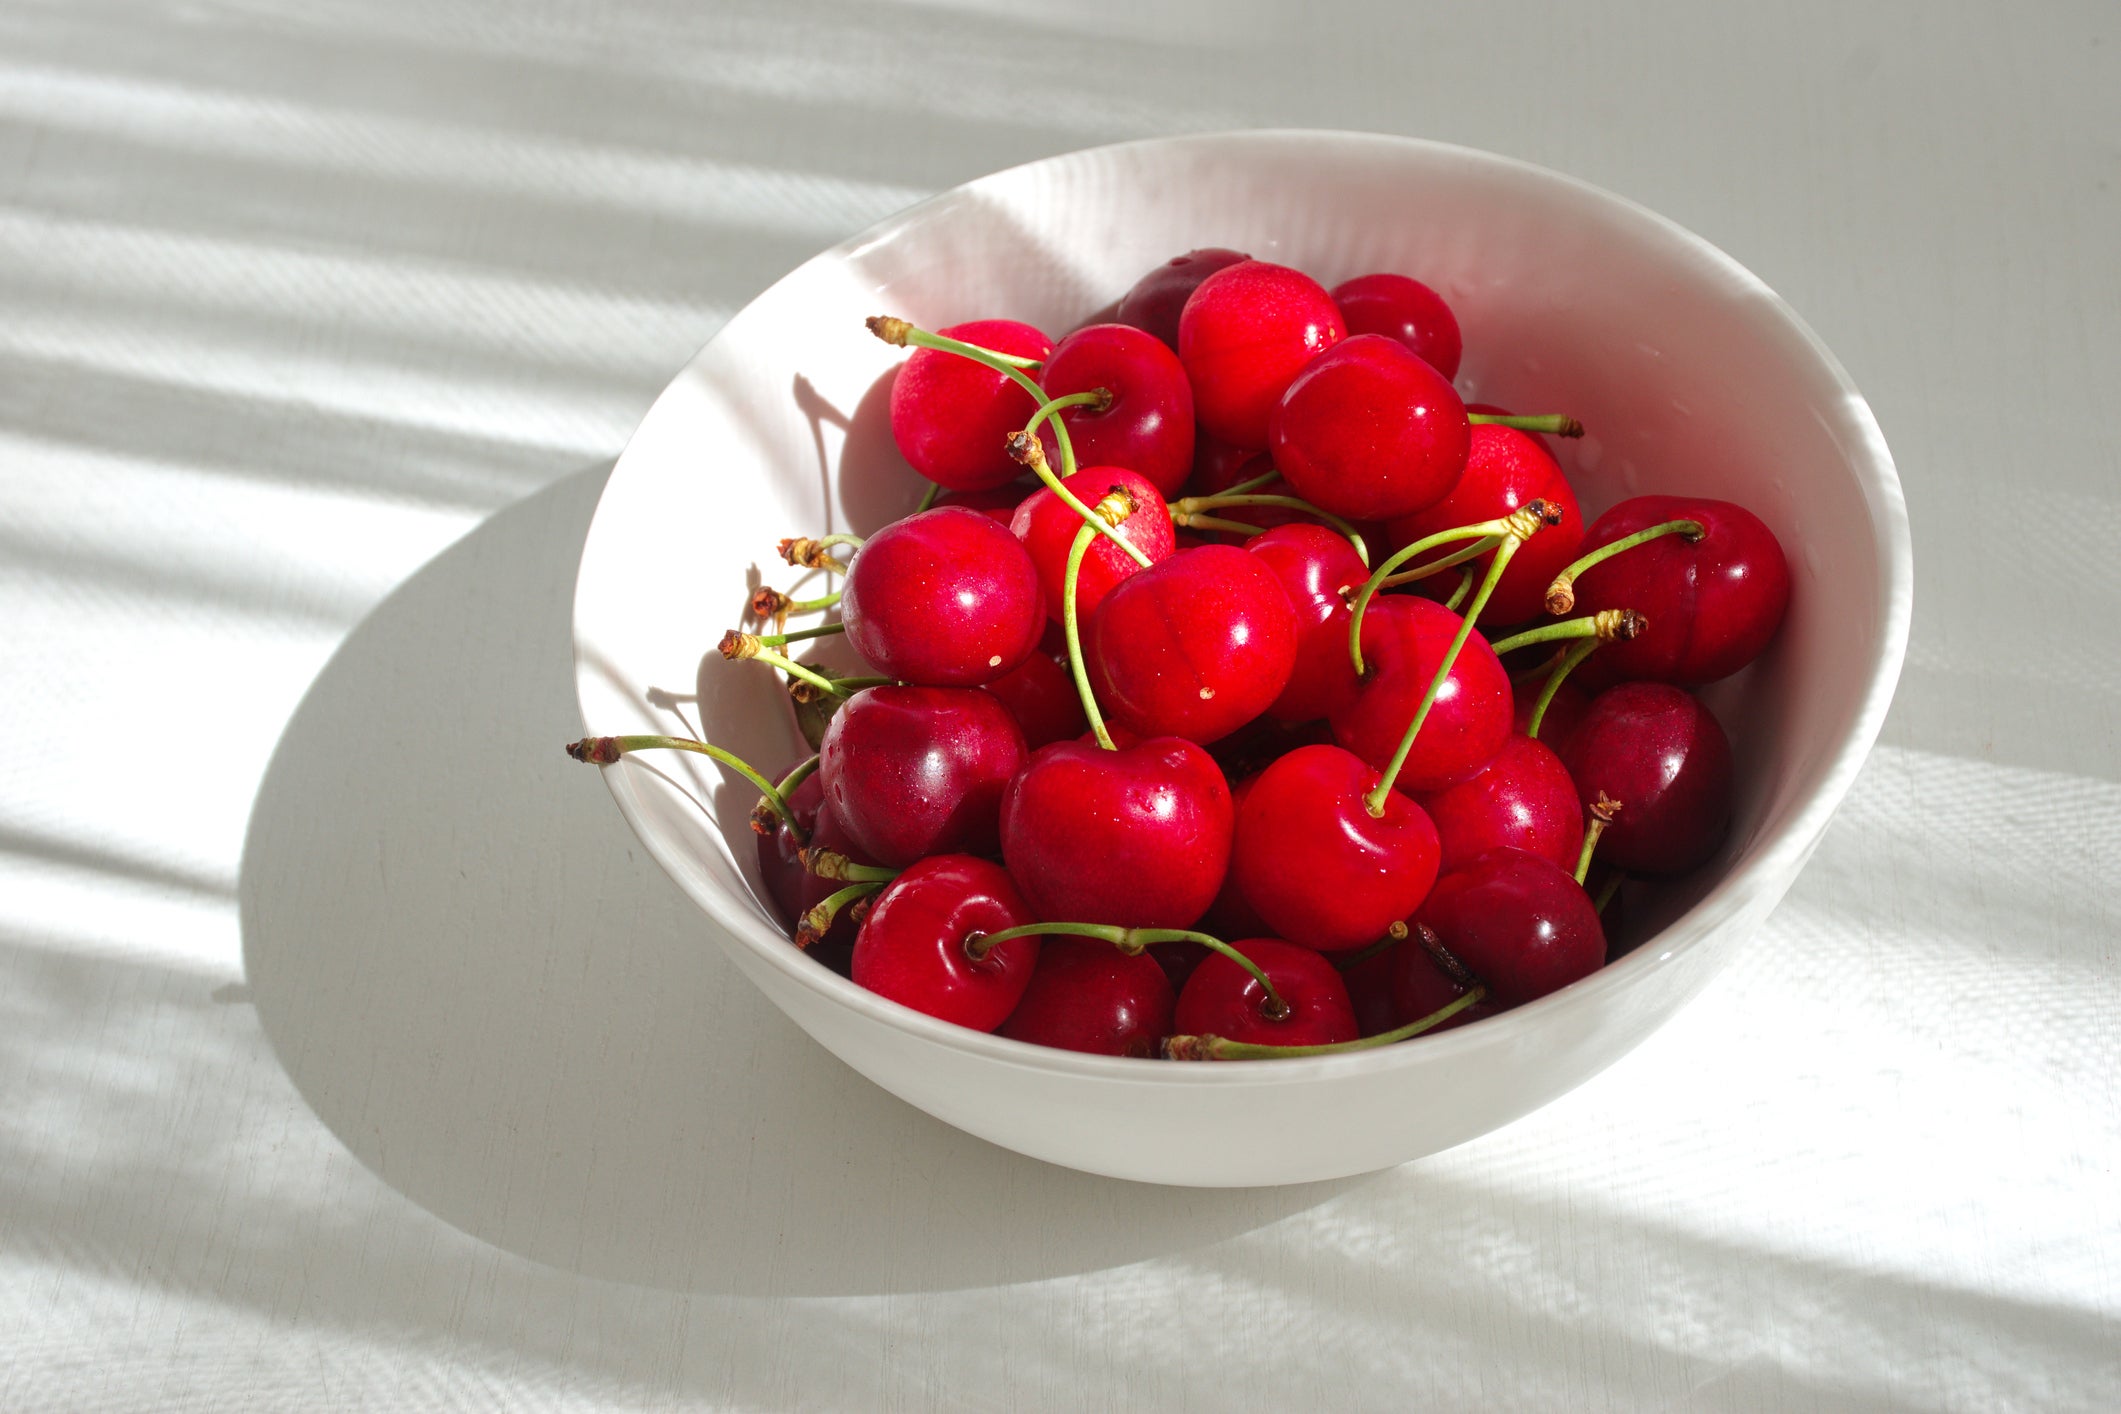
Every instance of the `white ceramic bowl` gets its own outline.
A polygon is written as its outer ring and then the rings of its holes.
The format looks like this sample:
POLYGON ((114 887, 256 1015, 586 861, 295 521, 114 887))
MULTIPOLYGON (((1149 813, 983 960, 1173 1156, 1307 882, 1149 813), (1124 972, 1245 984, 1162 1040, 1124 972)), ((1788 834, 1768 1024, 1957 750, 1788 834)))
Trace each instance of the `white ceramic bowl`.
POLYGON ((869 531, 912 508, 920 488, 890 443, 883 381, 903 356, 863 332, 864 316, 892 312, 931 328, 977 317, 1021 318, 1057 336, 1114 300, 1152 265, 1195 246, 1224 245, 1301 268, 1328 285, 1373 270, 1408 272, 1443 291, 1464 327, 1462 392, 1513 407, 1574 412, 1591 431, 1562 452, 1589 515, 1638 491, 1697 492, 1744 503, 1776 530, 1796 581, 1789 618, 1765 659, 1713 696, 1740 755, 1735 826, 1718 860, 1660 897, 1652 941, 1560 994, 1466 1028, 1367 1053, 1272 1063, 1178 1064, 1056 1052, 937 1022, 855 987, 794 950, 759 901, 748 811, 756 792, 687 754, 627 759, 604 774, 628 824, 713 923, 709 930, 766 997, 855 1070, 932 1115, 1020 1153, 1098 1173, 1172 1184, 1235 1186, 1324 1179, 1396 1165, 1496 1128, 1574 1087, 1629 1050, 1696 993, 1784 895, 1872 746, 1901 666, 1910 607, 1911 553, 1901 488, 1873 415, 1830 353, 1773 291, 1717 249, 1644 208, 1567 177, 1493 155, 1416 140, 1342 133, 1256 132, 1145 141, 1062 156, 986 177, 910 209, 802 265, 738 314, 660 396, 616 466, 586 542, 574 611, 584 726, 593 734, 670 731, 693 712, 709 737, 774 771, 805 754, 770 673, 714 654, 762 565, 766 583, 791 582, 772 552, 779 536, 831 528, 869 531))

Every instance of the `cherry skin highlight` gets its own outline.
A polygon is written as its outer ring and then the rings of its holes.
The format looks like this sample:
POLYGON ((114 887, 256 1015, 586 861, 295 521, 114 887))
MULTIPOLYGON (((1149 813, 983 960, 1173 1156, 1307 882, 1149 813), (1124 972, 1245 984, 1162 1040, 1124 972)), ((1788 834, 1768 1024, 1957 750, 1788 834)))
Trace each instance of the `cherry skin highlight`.
POLYGON ((1173 258, 1144 275, 1121 299, 1114 314, 1118 322, 1147 331, 1176 352, 1178 346, 1180 317, 1183 307, 1199 284, 1217 271, 1250 259, 1248 255, 1225 248, 1200 248, 1173 258))
POLYGON ((1155 1056, 1163 1036, 1170 1034, 1175 998, 1173 985, 1152 953, 1157 949, 1130 956, 1104 941, 1060 935, 1046 937, 1028 988, 999 1033, 1016 1040, 1086 1053, 1145 1058, 1155 1056))
MULTIPOLYGON (((1043 487, 1017 506, 1010 527, 1031 557, 1045 593, 1047 614, 1057 623, 1062 617, 1066 565, 1076 535, 1087 523, 1048 489, 1043 487)), ((1170 556, 1175 549, 1174 528, 1164 501, 1152 483, 1137 473, 1119 467, 1090 467, 1061 482, 1087 506, 1094 507, 1114 488, 1124 487, 1135 499, 1137 509, 1117 529, 1120 536, 1145 554, 1153 564, 1170 556)), ((1142 568, 1124 550, 1100 533, 1093 539, 1080 566, 1077 590, 1078 621, 1084 624, 1110 589, 1142 568)))
MULTIPOLYGON (((1058 413, 1068 429, 1079 466, 1105 465, 1125 467, 1145 477, 1167 499, 1175 494, 1191 473, 1195 435, 1192 388, 1176 355, 1165 343, 1139 329, 1119 323, 1088 326, 1063 338, 1041 368, 1039 382, 1050 398, 1102 389, 1111 395, 1109 407, 1074 406, 1058 413)), ((1041 432, 1050 463, 1060 464, 1059 445, 1049 427, 1041 432)))
POLYGON ((1214 953, 1196 967, 1178 996, 1173 1025, 1176 1034, 1220 1036, 1230 1040, 1267 1045, 1331 1044, 1358 1038, 1358 1027, 1345 985, 1335 967, 1318 953, 1275 938, 1258 938, 1234 942, 1232 946, 1264 971, 1287 1007, 1286 1016, 1271 1015, 1269 997, 1257 980, 1230 958, 1214 953))
POLYGON ((1685 873, 1712 858, 1729 830, 1733 793, 1733 759, 1727 736, 1709 709, 1685 691, 1665 683, 1623 683, 1595 697, 1561 755, 1586 810, 1603 797, 1621 803, 1598 843, 1595 858, 1631 873, 1666 875, 1685 873))
MULTIPOLYGON (((1559 465, 1535 435, 1491 424, 1471 427, 1467 466, 1456 487, 1443 499, 1420 512, 1390 521, 1387 540, 1395 549, 1452 528, 1505 517, 1538 498, 1561 508, 1561 522, 1545 527, 1519 547, 1502 574, 1482 615, 1483 623, 1516 624, 1542 614, 1547 587, 1556 575, 1577 556, 1583 546, 1585 527, 1576 498, 1559 465)), ((1469 562, 1477 574, 1484 574, 1494 555, 1492 551, 1469 562)), ((1436 559, 1465 547, 1449 543, 1435 550, 1436 559)), ((1442 576, 1433 583, 1451 584, 1455 578, 1442 576)))
POLYGON ((903 868, 926 856, 949 853, 993 854, 998 848, 998 818, 1004 790, 1027 757, 1023 734, 1011 712, 995 697, 978 689, 884 686, 858 692, 834 716, 821 741, 819 772, 826 801, 852 840, 881 866, 903 868))
MULTIPOLYGON (((1023 469, 1007 452, 1007 436, 1025 425, 1038 404, 1009 377, 959 354, 917 347, 901 366, 891 389, 890 415, 893 434, 901 452, 918 473, 950 489, 973 490, 999 486, 1016 479, 1023 469)), ((956 325, 937 331, 943 335, 1009 355, 1043 360, 1051 351, 1051 342, 1033 326, 1006 320, 985 320, 956 325)))
POLYGON ((955 687, 983 686, 1013 671, 1034 651, 1047 621, 1038 573, 1023 546, 1008 529, 974 509, 941 507, 900 519, 872 536, 856 551, 844 582, 841 612, 848 643, 883 675, 914 684, 955 687))
POLYGON ((1583 818, 1575 784, 1557 755, 1542 742, 1513 732, 1497 757, 1468 780, 1419 798, 1436 827, 1441 847, 1440 870, 1457 871, 1492 849, 1510 847, 1536 854, 1573 873, 1582 846, 1583 818))
POLYGON ((1433 931, 1444 948, 1488 987, 1491 997, 1505 1009, 1537 999, 1595 972, 1605 962, 1606 944, 1595 908, 1573 876, 1542 857, 1513 849, 1492 851, 1465 868, 1441 877, 1421 910, 1419 922, 1433 931))
POLYGON ((1235 447, 1256 450, 1268 447, 1268 423, 1283 392, 1312 359, 1340 341, 1345 333, 1337 306, 1317 282, 1291 268, 1258 261, 1247 261, 1226 267, 1205 279, 1189 298, 1181 315, 1178 351, 1194 390, 1196 417, 1206 433, 1235 447))
POLYGON ((1163 736, 1111 751, 1081 742, 1056 743, 1035 752, 1007 788, 1000 813, 1003 856, 1033 910, 1043 919, 1134 927, 1191 928, 1215 899, 1228 865, 1234 824, 1230 796, 1220 769, 1202 748, 1181 738, 1163 736))
MULTIPOLYGON (((1362 631, 1363 654, 1369 673, 1353 703, 1330 717, 1335 740, 1381 772, 1390 763, 1461 622, 1458 615, 1429 600, 1398 594, 1378 596, 1368 605, 1362 631)), ((1440 690, 1394 786, 1410 795, 1439 790, 1469 778, 1496 757, 1508 739, 1514 704, 1509 679, 1486 640, 1477 633, 1470 635, 1440 690)))
POLYGON ((1288 683, 1296 658, 1296 620, 1278 580, 1260 560, 1235 547, 1213 545, 1178 552, 1112 587, 1090 621, 1083 649, 1098 700, 1110 716, 1142 736, 1180 736, 1201 743, 1213 742, 1260 715, 1288 683))
POLYGON ((1031 981, 1041 949, 1038 935, 1004 940, 975 960, 966 945, 973 937, 1035 922, 1010 878, 997 864, 968 856, 944 854, 920 860, 883 889, 860 930, 854 947, 852 980, 871 991, 920 1012, 976 1030, 992 1031, 1009 1017, 1031 981))
POLYGON ((1382 273, 1358 277, 1332 289, 1332 296, 1340 309, 1350 337, 1371 334, 1393 338, 1431 365, 1446 379, 1456 378, 1462 354, 1462 335, 1454 314, 1439 294, 1430 287, 1405 275, 1382 273))
POLYGON ((1032 751, 1057 741, 1074 739, 1089 729, 1078 691, 1067 668, 1041 648, 1033 652, 1014 670, 983 687, 1009 708, 1024 733, 1027 749, 1032 751))
POLYGON ((1446 378, 1398 342, 1379 335, 1349 337, 1305 366, 1284 391, 1272 414, 1270 445, 1274 462, 1297 497, 1337 515, 1358 520, 1392 519, 1424 510, 1452 492, 1466 467, 1471 429, 1464 406, 1446 378))
POLYGON ((1352 614, 1344 594, 1366 582, 1369 572, 1344 536, 1320 525, 1283 525, 1246 541, 1244 548, 1274 574, 1295 614, 1297 633, 1295 660, 1286 685, 1266 710, 1277 721, 1292 723, 1324 718, 1350 705, 1361 687, 1348 653, 1349 624, 1352 614))

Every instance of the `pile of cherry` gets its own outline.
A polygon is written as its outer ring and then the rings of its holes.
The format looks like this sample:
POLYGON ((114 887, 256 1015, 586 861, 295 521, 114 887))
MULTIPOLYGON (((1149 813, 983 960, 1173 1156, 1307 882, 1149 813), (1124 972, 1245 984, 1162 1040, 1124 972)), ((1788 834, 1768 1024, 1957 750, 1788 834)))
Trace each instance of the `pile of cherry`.
POLYGON ((649 747, 705 751, 758 784, 759 863, 768 892, 801 947, 880 995, 948 1021, 1058 1048, 1179 1059, 1272 1057, 1383 1044, 1535 1000, 1602 967, 1619 882, 1686 874, 1715 854, 1730 824, 1733 762, 1723 727, 1687 689, 1735 673, 1763 650, 1782 621, 1791 583, 1781 546, 1758 518, 1734 504, 1686 496, 1636 496, 1586 526, 1546 435, 1581 435, 1571 418, 1464 405, 1454 389, 1461 333, 1441 297, 1405 275, 1371 274, 1329 291, 1296 269, 1203 249, 1151 271, 1102 322, 1052 343, 1027 324, 989 319, 929 333, 893 317, 870 320, 873 334, 914 350, 897 373, 889 411, 900 451, 933 485, 921 510, 872 534, 785 540, 785 560, 842 577, 840 590, 802 602, 767 588, 752 600, 761 632, 730 632, 721 651, 779 669, 819 751, 776 781, 707 742, 671 737, 591 737, 568 748, 598 765, 649 747), (841 634, 874 674, 840 677, 789 657, 790 644, 841 634), (789 631, 789 617, 837 608, 838 620, 789 631))

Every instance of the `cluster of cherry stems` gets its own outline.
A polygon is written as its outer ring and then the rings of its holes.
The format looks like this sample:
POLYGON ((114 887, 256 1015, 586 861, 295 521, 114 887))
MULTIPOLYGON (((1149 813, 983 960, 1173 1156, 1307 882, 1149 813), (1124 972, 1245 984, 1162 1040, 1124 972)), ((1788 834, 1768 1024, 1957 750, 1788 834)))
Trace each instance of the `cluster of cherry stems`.
POLYGON ((764 588, 749 607, 770 633, 730 632, 721 652, 780 668, 819 751, 776 782, 714 745, 677 737, 590 737, 568 750, 598 765, 649 747, 703 751, 753 781, 763 882, 799 945, 875 992, 946 1021, 1070 1050, 1183 1059, 1267 1058, 1383 1045, 1537 999, 1604 965, 1612 901, 1623 876, 1668 877, 1696 869, 1718 850, 1731 816, 1732 750, 1714 715, 1684 688, 1734 674, 1763 650, 1784 617, 1790 577, 1776 537, 1746 509, 1701 497, 1636 496, 1588 525, 1543 435, 1582 435, 1574 420, 1463 404, 1452 385, 1462 351, 1456 318, 1435 291, 1401 274, 1366 275, 1328 291, 1299 271, 1222 250, 1197 250, 1151 271, 1103 321, 1052 344, 1030 325, 991 319, 929 332, 888 316, 868 321, 880 339, 914 349, 891 387, 892 430, 906 459, 933 483, 919 511, 875 533, 784 540, 786 562, 843 576, 843 589, 803 602, 764 588), (836 678, 788 656, 791 643, 843 633, 877 675, 836 678), (838 622, 788 632, 789 615, 838 608, 838 622), (1481 617, 1524 628, 1505 639, 1474 632, 1481 617), (1505 657, 1531 657, 1514 686, 1505 657))

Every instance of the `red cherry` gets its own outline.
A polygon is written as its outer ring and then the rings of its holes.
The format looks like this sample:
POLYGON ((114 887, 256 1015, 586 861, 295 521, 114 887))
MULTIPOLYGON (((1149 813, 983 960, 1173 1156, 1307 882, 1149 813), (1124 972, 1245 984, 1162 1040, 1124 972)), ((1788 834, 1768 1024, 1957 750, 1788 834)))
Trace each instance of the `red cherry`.
POLYGON ((1272 1016, 1268 994, 1257 979, 1230 958, 1216 953, 1197 966, 1178 996, 1173 1023, 1176 1034, 1213 1035, 1240 1042, 1273 1045, 1331 1044, 1358 1038, 1358 1028, 1345 985, 1333 965, 1317 953, 1270 937, 1233 942, 1233 947, 1260 967, 1281 997, 1287 1012, 1272 1016))
POLYGON ((1605 938, 1594 906, 1570 873, 1539 856, 1512 849, 1492 851, 1465 868, 1441 877, 1421 909, 1419 922, 1431 930, 1445 949, 1485 985, 1497 1005, 1511 1007, 1535 1000, 1594 972, 1605 962, 1605 938))
MULTIPOLYGON (((1245 898, 1235 868, 1226 871, 1217 895, 1201 922, 1201 927, 1213 936, 1224 938, 1268 935, 1272 930, 1245 898)), ((1161 944, 1150 951, 1166 961, 1169 973, 1171 959, 1182 956, 1187 959, 1184 970, 1188 973, 1209 951, 1200 944, 1161 944)), ((1259 777, 1255 771, 1230 785, 1234 819, 1242 819, 1245 801, 1259 777)), ((1185 975, 1174 975, 1174 985, 1183 985, 1185 975)))
POLYGON ((1587 530, 1583 549, 1590 551, 1667 521, 1697 521, 1707 532, 1694 544, 1680 534, 1667 534, 1618 553, 1576 577, 1575 614, 1610 608, 1634 609, 1647 618, 1647 629, 1632 641, 1607 644, 1591 657, 1600 676, 1696 684, 1717 680, 1745 666, 1763 650, 1782 622, 1790 592, 1790 573, 1779 542, 1762 521, 1739 505, 1695 497, 1641 496, 1614 505, 1587 530))
POLYGON ((1427 285, 1403 275, 1382 273, 1358 277, 1335 288, 1332 292, 1350 336, 1369 334, 1392 337, 1434 367, 1446 379, 1456 378, 1462 354, 1461 332, 1456 318, 1442 297, 1427 285))
MULTIPOLYGON (((1397 1026, 1435 1013, 1462 995, 1467 987, 1441 970, 1418 940, 1411 938, 1388 950, 1391 968, 1390 985, 1397 1026)), ((1435 1033, 1451 1029, 1497 1013, 1501 1008, 1489 999, 1475 1003, 1432 1029, 1435 1033)))
POLYGON ((1003 857, 1034 910, 1042 919, 1134 927, 1189 928, 1217 895, 1230 855, 1233 820, 1229 792, 1219 768, 1201 747, 1180 738, 1163 736, 1110 752, 1093 744, 1063 741, 1038 750, 1009 784, 1000 811, 1003 857))
POLYGON ((1343 592, 1362 585, 1370 574, 1345 536, 1321 526, 1299 524, 1279 526, 1245 542, 1244 548, 1267 567, 1280 584, 1296 615, 1297 639, 1295 662, 1284 689, 1267 710, 1276 720, 1291 723, 1323 718, 1351 704, 1360 687, 1348 651, 1350 611, 1343 592))
MULTIPOLYGON (((998 486, 1016 479, 1024 470, 1007 452, 1007 435, 1024 427, 1038 404, 1008 376, 955 353, 918 347, 903 363, 893 384, 890 405, 892 431, 901 452, 918 473, 949 488, 969 490, 998 486)), ((1051 351, 1051 342, 1033 326, 1006 320, 983 320, 938 330, 942 335, 1013 356, 1044 360, 1051 351)))
POLYGON ((956 852, 991 854, 998 848, 998 818, 1003 792, 1027 756, 1023 735, 1014 717, 996 697, 976 689, 886 686, 860 691, 835 714, 821 742, 819 771, 826 800, 852 839, 880 865, 902 868, 925 856, 956 852))
POLYGON ((920 1012, 976 1030, 992 1031, 1008 1018, 1031 981, 1041 949, 1038 935, 1007 939, 975 958, 966 946, 973 937, 1035 922, 1008 874, 994 863, 963 855, 943 854, 918 861, 884 888, 860 930, 853 954, 853 981, 871 991, 920 1012))
MULTIPOLYGON (((1535 436, 1515 429, 1491 425, 1472 426, 1466 470, 1452 492, 1425 510, 1390 522, 1387 541, 1396 549, 1444 530, 1507 516, 1537 498, 1559 506, 1563 516, 1558 524, 1544 527, 1518 548, 1496 586, 1482 616, 1482 623, 1515 624, 1541 615, 1548 584, 1581 550, 1586 529, 1575 497, 1559 465, 1535 436)), ((1484 574, 1493 556, 1492 551, 1470 562, 1477 574, 1484 574)), ((1438 559, 1464 546, 1446 544, 1434 553, 1438 559)), ((1433 582, 1455 584, 1455 574, 1433 582)))
MULTIPOLYGON (((1123 323, 1090 325, 1063 338, 1041 368, 1039 380, 1050 399, 1103 388, 1112 398, 1103 411, 1091 406, 1069 407, 1059 414, 1069 431, 1078 466, 1121 466, 1141 474, 1167 498, 1175 494, 1192 470, 1195 432, 1192 388, 1177 357, 1167 345, 1141 330, 1123 323)), ((1060 464, 1059 446, 1049 427, 1041 431, 1050 463, 1060 464)))
POLYGON ((1635 873, 1678 874, 1695 868, 1714 854, 1728 830, 1732 810, 1733 764, 1729 740, 1710 710, 1682 689, 1664 683, 1625 683, 1605 691, 1592 701, 1561 757, 1587 810, 1603 796, 1621 804, 1600 839, 1595 856, 1614 866, 1635 873))
POLYGON ((1413 916, 1437 876, 1438 832, 1420 806, 1396 790, 1387 793, 1382 816, 1370 816, 1365 798, 1377 783, 1378 771, 1345 749, 1328 745, 1299 748, 1269 766, 1257 779, 1238 818, 1232 865, 1244 897, 1277 935, 1300 945, 1329 952, 1364 947, 1384 936, 1392 924, 1413 916))
POLYGON ((1147 331, 1175 351, 1178 346, 1180 318, 1184 305, 1201 282, 1219 270, 1250 259, 1248 255, 1221 248, 1200 248, 1169 260, 1144 275, 1119 302, 1115 314, 1117 322, 1147 331))
MULTIPOLYGON (((1414 595, 1381 595, 1368 604, 1362 631, 1362 649, 1369 674, 1353 703, 1330 718, 1336 741, 1380 771, 1387 767, 1462 622, 1457 614, 1414 595)), ((1476 633, 1469 637, 1438 694, 1394 785, 1409 795, 1438 790, 1473 776, 1499 753, 1508 738, 1514 705, 1509 679, 1488 643, 1476 633)))
POLYGON ((1142 736, 1180 736, 1202 743, 1215 741, 1260 715, 1287 684, 1296 656, 1295 618, 1275 575, 1259 560, 1235 547, 1215 545, 1178 552, 1114 586, 1090 620, 1083 650, 1099 702, 1111 716, 1142 736))
MULTIPOLYGON (((1010 527, 1029 553, 1044 588, 1048 615, 1057 622, 1062 616, 1066 564, 1076 535, 1087 523, 1047 488, 1042 488, 1017 507, 1010 527)), ((1144 476, 1119 467, 1090 467, 1061 482, 1087 506, 1093 507, 1115 487, 1124 487, 1136 499, 1136 511, 1117 528, 1119 535, 1144 553, 1153 565, 1175 551, 1174 529, 1162 497, 1144 476)), ((1079 624, 1084 623, 1113 586, 1135 573, 1141 566, 1109 538, 1099 533, 1092 541, 1079 570, 1077 608, 1079 624)))
POLYGON ((1452 873, 1494 848, 1512 847, 1536 854, 1573 873, 1582 847, 1583 811, 1574 782, 1555 753, 1541 741, 1513 732, 1498 756, 1465 782, 1420 797, 1420 802, 1433 821, 1441 844, 1440 870, 1452 873))
POLYGON ((1413 514, 1441 500, 1457 485, 1469 455, 1470 427, 1462 402, 1445 377, 1397 341, 1378 335, 1351 336, 1309 363, 1286 387, 1273 413, 1270 445, 1275 463, 1296 496, 1334 514, 1353 519, 1388 519, 1413 514))
POLYGON ((1046 937, 1027 990, 999 1032, 1003 1036, 1040 1045, 1088 1053, 1146 1058, 1154 1055, 1162 1038, 1170 1033, 1175 999, 1173 986, 1153 954, 1156 948, 1131 956, 1103 941, 1061 935, 1046 937))
POLYGON ((1034 651, 1047 621, 1038 574, 1023 546, 1006 527, 975 510, 948 506, 908 516, 871 536, 857 551, 846 575, 840 607, 848 643, 885 676, 920 685, 971 687, 989 683, 1011 672, 1034 651))
POLYGON ((1068 669, 1043 650, 1034 651, 1014 671, 985 685, 985 689, 1007 705, 1024 732, 1027 749, 1033 751, 1052 742, 1076 738, 1089 729, 1079 693, 1068 669))
POLYGON ((1405 944, 1395 944, 1352 963, 1340 964, 1341 975, 1357 1020, 1359 1033, 1365 1037, 1391 1030, 1415 1017, 1400 1013, 1392 988, 1392 979, 1396 964, 1396 955, 1405 944))
POLYGON ((1193 386, 1197 419, 1209 434, 1233 446, 1257 450, 1268 446, 1268 425, 1283 392, 1311 360, 1340 341, 1345 333, 1337 308, 1326 291, 1307 275, 1283 266, 1248 260, 1218 271, 1199 284, 1181 314, 1178 352, 1193 386))

